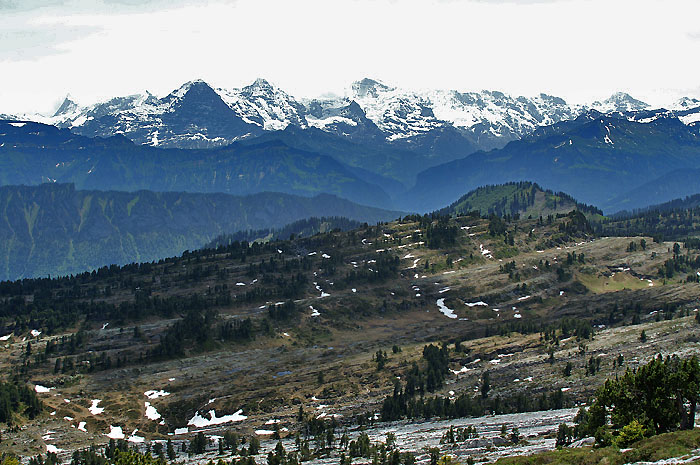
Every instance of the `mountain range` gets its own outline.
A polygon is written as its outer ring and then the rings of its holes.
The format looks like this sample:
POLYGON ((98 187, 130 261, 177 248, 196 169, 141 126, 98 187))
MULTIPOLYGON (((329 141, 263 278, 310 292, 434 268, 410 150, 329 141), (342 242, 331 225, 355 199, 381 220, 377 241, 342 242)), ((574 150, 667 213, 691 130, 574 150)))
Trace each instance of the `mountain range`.
POLYGON ((467 191, 483 185, 525 180, 532 181, 553 190, 566 192, 582 202, 595 205, 607 213, 638 207, 696 193, 697 183, 672 174, 700 168, 700 134, 697 126, 685 124, 674 115, 660 114, 642 121, 620 113, 603 114, 591 109, 575 119, 540 128, 524 139, 511 142, 502 149, 476 153, 454 161, 427 169, 419 174, 415 186, 403 196, 402 202, 413 205, 419 211, 441 208, 467 191))
POLYGON ((685 97, 664 109, 655 109, 623 92, 587 106, 567 104, 563 99, 543 94, 533 98, 514 97, 498 91, 464 92, 443 90, 409 91, 366 78, 354 83, 346 96, 299 100, 261 78, 241 89, 213 88, 202 80, 190 81, 161 99, 149 93, 116 98, 84 108, 67 98, 52 117, 27 116, 0 124, 1 183, 5 185, 71 181, 80 189, 222 192, 239 195, 271 191, 310 196, 323 192, 375 207, 423 212, 443 208, 470 190, 486 184, 533 180, 548 189, 567 192, 583 202, 598 206, 607 213, 641 207, 698 192, 687 170, 700 169, 697 161, 700 100, 685 97), (678 183, 674 172, 684 173, 688 182, 678 183))
MULTIPOLYGON (((410 146, 413 138, 451 129, 464 138, 465 149, 486 150, 504 146, 508 141, 521 138, 539 127, 573 119, 590 108, 602 112, 633 112, 650 109, 650 105, 621 92, 589 105, 569 104, 562 98, 541 93, 534 97, 513 96, 497 91, 463 92, 439 89, 416 91, 394 87, 373 79, 365 78, 353 83, 345 96, 310 99, 298 99, 261 78, 240 89, 213 88, 200 79, 188 82, 161 99, 149 93, 120 97, 87 106, 80 106, 67 97, 52 117, 35 119, 61 127, 73 128, 76 133, 89 136, 105 136, 123 134, 138 143, 164 147, 198 148, 218 146, 268 131, 282 130, 291 125, 303 129, 313 127, 354 140, 385 140, 401 146, 410 146)), ((679 112, 691 111, 700 107, 698 99, 685 98, 669 105, 668 110, 679 112)))

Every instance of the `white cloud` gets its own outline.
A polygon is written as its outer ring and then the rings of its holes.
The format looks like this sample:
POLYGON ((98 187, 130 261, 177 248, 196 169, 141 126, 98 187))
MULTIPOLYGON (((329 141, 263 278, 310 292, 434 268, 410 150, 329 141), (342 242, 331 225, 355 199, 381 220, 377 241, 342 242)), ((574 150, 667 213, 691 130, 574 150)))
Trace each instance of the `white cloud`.
MULTIPOLYGON (((510 2, 505 0, 379 1, 362 0, 340 1, 305 0, 299 1, 173 2, 152 1, 138 7, 130 0, 98 2, 97 6, 74 1, 60 8, 36 1, 43 8, 3 13, 3 20, 26 26, 27 36, 15 28, 0 50, 0 113, 46 110, 68 91, 84 104, 108 97, 149 90, 162 96, 189 79, 201 78, 217 86, 231 87, 245 85, 257 77, 265 77, 295 95, 312 96, 329 91, 340 93, 354 80, 368 75, 397 85, 416 88, 439 87, 463 90, 495 89, 529 96, 543 91, 574 101, 591 101, 622 89, 654 105, 698 87, 700 41, 695 38, 700 2, 683 0, 673 2, 580 0, 510 2), (46 40, 46 47, 39 51, 36 44, 46 40)), ((8 5, 0 1, 0 11, 8 5)))

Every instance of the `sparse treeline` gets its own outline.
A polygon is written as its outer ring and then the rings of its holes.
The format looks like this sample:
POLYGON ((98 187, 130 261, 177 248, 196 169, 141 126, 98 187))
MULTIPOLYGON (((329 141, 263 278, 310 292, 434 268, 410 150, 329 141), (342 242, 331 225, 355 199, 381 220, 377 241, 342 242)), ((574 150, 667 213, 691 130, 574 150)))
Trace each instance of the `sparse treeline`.
MULTIPOLYGON (((678 273, 684 273, 700 269, 700 255, 691 256, 690 253, 683 255, 679 244, 675 243, 672 250, 673 254, 670 259, 665 260, 663 266, 659 268, 659 275, 664 278, 672 278, 678 273)), ((698 282, 698 275, 692 274, 685 279, 689 282, 698 282)))
POLYGON ((512 396, 502 396, 486 397, 463 394, 454 399, 443 396, 410 398, 404 392, 399 389, 391 396, 386 398, 382 406, 382 421, 389 421, 398 420, 403 418, 414 419, 447 418, 477 417, 492 414, 503 414, 558 409, 567 407, 572 404, 560 390, 555 390, 550 393, 542 393, 538 396, 522 393, 518 393, 512 396))
MULTIPOLYGON (((265 455, 267 465, 295 465, 315 459, 337 454, 341 465, 350 465, 353 458, 365 458, 377 465, 415 465, 415 457, 413 453, 401 451, 396 444, 396 439, 393 433, 388 434, 385 442, 372 442, 367 433, 361 432, 356 439, 351 440, 346 431, 340 432, 334 420, 326 421, 306 416, 302 409, 299 428, 289 449, 285 448, 276 431, 272 438, 278 440, 275 447, 265 455)), ((181 443, 176 447, 169 439, 165 444, 158 442, 147 445, 145 453, 139 451, 137 446, 132 447, 124 440, 111 440, 103 450, 93 447, 74 451, 70 465, 166 465, 168 460, 173 461, 185 454, 191 459, 207 452, 218 451, 217 465, 256 465, 256 458, 260 453, 260 440, 255 436, 247 438, 229 430, 215 442, 200 432, 193 436, 189 443, 181 443)), ((54 465, 58 463, 55 454, 48 454, 45 461, 40 455, 31 459, 30 465, 54 465)))
POLYGON ((194 298, 206 301, 209 306, 229 305, 232 297, 226 283, 215 286, 204 294, 190 293, 187 298, 151 296, 152 290, 156 282, 160 289, 181 288, 188 284, 214 276, 220 279, 226 275, 215 261, 235 257, 245 263, 247 257, 255 257, 265 254, 276 253, 278 245, 240 242, 234 242, 225 247, 183 253, 181 257, 170 258, 157 262, 119 266, 115 265, 69 277, 27 279, 10 282, 0 282, 0 327, 11 328, 17 333, 31 329, 43 328, 47 332, 69 327, 82 320, 123 322, 136 320, 153 315, 169 316, 182 311, 182 303, 194 298), (113 297, 120 297, 121 303, 108 302, 113 297))
MULTIPOLYGON (((92 272, 69 277, 34 279, 0 283, 0 326, 19 334, 32 329, 40 329, 49 334, 84 321, 98 323, 108 321, 122 325, 152 316, 167 317, 184 314, 190 308, 212 308, 241 303, 302 298, 309 290, 311 266, 318 266, 325 277, 334 277, 335 287, 341 289, 356 283, 376 283, 395 277, 399 268, 399 258, 391 253, 373 254, 366 258, 373 266, 354 269, 341 274, 337 271, 345 260, 341 247, 359 243, 356 231, 346 235, 330 232, 293 242, 285 241, 263 243, 231 242, 216 248, 183 253, 180 257, 149 263, 104 267, 92 272), (325 250, 332 252, 328 259, 310 256, 310 251, 325 250), (195 289, 204 279, 216 283, 204 289, 195 289), (247 278, 240 286, 236 286, 246 271, 247 278)), ((365 233, 379 235, 383 227, 366 226, 365 233)))
MULTIPOLYGON (((241 231, 231 234, 222 235, 217 237, 204 247, 216 249, 221 246, 227 246, 235 242, 239 242, 246 241, 251 242, 259 239, 272 240, 280 240, 293 239, 296 237, 310 237, 320 233, 332 231, 347 231, 359 228, 364 225, 360 222, 343 217, 332 216, 334 217, 312 217, 294 222, 281 228, 273 229, 266 229, 251 231, 241 231)), ((365 222, 364 227, 368 226, 365 222)))
MULTIPOLYGON (((669 202, 669 208, 657 208, 630 213, 624 212, 594 223, 596 233, 608 236, 651 236, 655 241, 660 242, 667 240, 683 240, 689 237, 698 235, 700 231, 700 206, 695 206, 688 208, 682 208, 683 201, 678 201, 678 205, 669 202)), ((694 197, 700 198, 700 195, 694 197)))
POLYGON ((441 347, 430 344, 424 347, 421 364, 414 363, 408 372, 402 376, 403 384, 400 379, 395 379, 393 393, 384 399, 381 411, 381 420, 392 421, 404 418, 412 419, 421 418, 426 419, 435 417, 444 418, 477 417, 490 413, 501 414, 562 408, 569 404, 560 389, 549 394, 543 393, 538 397, 521 393, 507 397, 489 395, 491 385, 488 370, 482 375, 480 395, 474 396, 464 393, 455 398, 436 396, 427 398, 427 394, 442 388, 445 377, 449 372, 449 351, 444 343, 441 347))
POLYGON ((152 316, 171 317, 190 308, 208 308, 231 304, 231 295, 226 285, 221 285, 209 290, 206 294, 193 293, 185 297, 181 296, 162 297, 158 296, 149 296, 147 291, 137 291, 132 299, 116 303, 77 300, 70 297, 54 297, 50 294, 38 293, 34 294, 34 299, 28 300, 21 296, 0 300, 0 319, 6 328, 11 324, 14 332, 18 333, 31 329, 43 328, 46 332, 51 333, 59 329, 69 327, 83 320, 95 322, 113 321, 122 324, 131 321, 136 321, 152 316))

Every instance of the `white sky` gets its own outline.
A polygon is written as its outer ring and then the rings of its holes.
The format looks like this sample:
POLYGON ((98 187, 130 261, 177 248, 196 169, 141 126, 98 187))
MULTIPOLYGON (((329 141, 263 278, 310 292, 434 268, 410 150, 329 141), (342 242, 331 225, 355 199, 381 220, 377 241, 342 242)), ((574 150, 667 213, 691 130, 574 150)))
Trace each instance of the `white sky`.
POLYGON ((0 113, 52 112, 68 92, 81 104, 148 90, 161 97, 191 79, 202 78, 215 87, 241 87, 262 76, 297 97, 311 97, 330 92, 342 94, 351 82, 369 76, 400 87, 469 90, 491 89, 528 96, 543 92, 560 96, 575 104, 606 98, 620 89, 657 106, 682 96, 700 97, 700 0, 415 0, 239 0, 235 1, 133 0, 0 0, 0 113))

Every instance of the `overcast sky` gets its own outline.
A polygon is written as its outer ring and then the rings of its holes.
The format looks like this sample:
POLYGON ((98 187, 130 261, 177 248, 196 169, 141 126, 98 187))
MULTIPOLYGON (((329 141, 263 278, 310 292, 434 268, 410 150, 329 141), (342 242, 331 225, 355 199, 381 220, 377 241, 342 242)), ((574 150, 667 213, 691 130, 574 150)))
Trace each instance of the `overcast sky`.
POLYGON ((188 80, 200 78, 217 87, 241 87, 262 76, 297 97, 311 97, 330 92, 342 94, 352 81, 368 76, 406 88, 449 88, 463 91, 489 89, 529 96, 543 92, 560 96, 575 104, 605 98, 619 89, 657 106, 682 96, 700 97, 700 0, 415 0, 239 0, 235 1, 131 0, 0 0, 0 113, 51 112, 68 92, 82 105, 114 96, 150 91, 161 97, 188 80))

